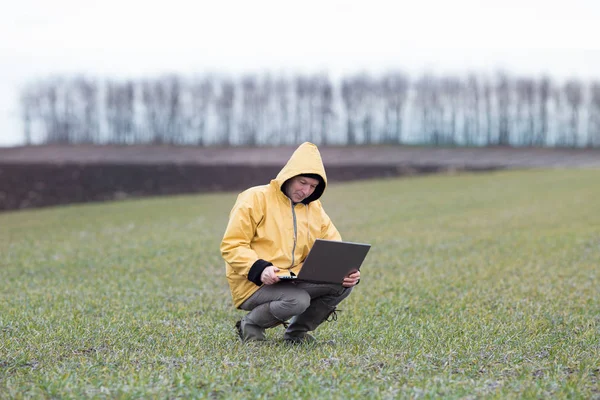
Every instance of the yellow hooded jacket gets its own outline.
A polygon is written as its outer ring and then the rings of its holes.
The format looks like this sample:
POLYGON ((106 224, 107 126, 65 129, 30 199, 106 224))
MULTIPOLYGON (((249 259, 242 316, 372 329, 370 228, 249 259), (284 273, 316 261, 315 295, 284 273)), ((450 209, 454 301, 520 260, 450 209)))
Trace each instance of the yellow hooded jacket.
POLYGON ((267 266, 273 265, 282 270, 290 270, 297 275, 309 251, 317 238, 332 240, 341 240, 340 234, 324 210, 319 199, 326 188, 327 180, 322 160, 318 149, 314 144, 306 142, 299 146, 279 173, 268 185, 253 187, 241 193, 231 211, 229 221, 220 247, 221 253, 226 263, 226 276, 231 290, 234 306, 238 307, 262 286, 260 275, 267 266), (283 184, 289 179, 302 174, 316 174, 322 178, 313 193, 301 203, 294 204, 282 190, 283 184))

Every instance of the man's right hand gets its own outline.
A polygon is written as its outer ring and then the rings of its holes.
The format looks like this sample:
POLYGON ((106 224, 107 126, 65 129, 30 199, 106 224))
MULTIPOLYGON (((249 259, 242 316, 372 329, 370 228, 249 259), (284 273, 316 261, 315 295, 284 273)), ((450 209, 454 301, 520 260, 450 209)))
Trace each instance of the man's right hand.
POLYGON ((280 281, 279 277, 275 273, 280 271, 278 267, 272 266, 267 266, 263 271, 261 275, 261 281, 266 285, 271 285, 280 281))

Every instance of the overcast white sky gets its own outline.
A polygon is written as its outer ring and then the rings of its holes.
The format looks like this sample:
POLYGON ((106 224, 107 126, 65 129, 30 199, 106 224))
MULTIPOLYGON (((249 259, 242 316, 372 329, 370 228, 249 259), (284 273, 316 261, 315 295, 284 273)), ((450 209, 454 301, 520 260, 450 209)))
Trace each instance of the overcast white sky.
POLYGON ((333 77, 359 71, 381 72, 387 69, 401 69, 415 75, 426 71, 438 73, 474 71, 492 72, 502 68, 516 74, 535 75, 547 73, 560 79, 569 77, 600 78, 600 0, 451 0, 392 1, 388 0, 347 1, 337 0, 218 0, 214 1, 186 0, 153 1, 149 0, 20 0, 3 5, 0 17, 0 146, 19 144, 22 139, 18 107, 19 90, 24 82, 54 74, 81 73, 96 77, 117 76, 150 76, 166 72, 187 73, 208 71, 243 72, 329 72, 333 77))

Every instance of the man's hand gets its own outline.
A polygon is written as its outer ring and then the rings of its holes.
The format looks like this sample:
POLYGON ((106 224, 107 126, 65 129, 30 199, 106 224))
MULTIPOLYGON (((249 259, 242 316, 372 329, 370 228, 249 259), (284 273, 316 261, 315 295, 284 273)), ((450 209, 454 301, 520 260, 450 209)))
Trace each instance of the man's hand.
POLYGON ((275 273, 280 271, 278 267, 273 266, 269 266, 264 269, 261 275, 261 281, 266 285, 271 285, 280 281, 279 277, 275 273))
POLYGON ((342 284, 345 287, 351 287, 355 286, 358 282, 360 278, 360 271, 355 271, 346 276, 342 284))

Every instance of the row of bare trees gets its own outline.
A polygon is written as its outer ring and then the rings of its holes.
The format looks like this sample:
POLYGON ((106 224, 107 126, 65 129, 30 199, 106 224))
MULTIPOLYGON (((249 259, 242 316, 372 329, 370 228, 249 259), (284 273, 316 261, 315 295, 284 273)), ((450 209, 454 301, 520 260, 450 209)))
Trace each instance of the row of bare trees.
POLYGON ((292 76, 250 75, 237 78, 208 75, 196 77, 171 76, 134 80, 103 80, 78 77, 56 77, 32 82, 21 91, 21 108, 26 143, 105 143, 128 144, 136 143, 247 146, 294 144, 306 140, 321 144, 420 144, 454 146, 527 146, 600 147, 600 82, 575 80, 557 82, 548 77, 516 77, 502 72, 492 76, 422 76, 413 80, 401 72, 375 77, 363 74, 345 77, 335 82, 325 75, 292 76))

